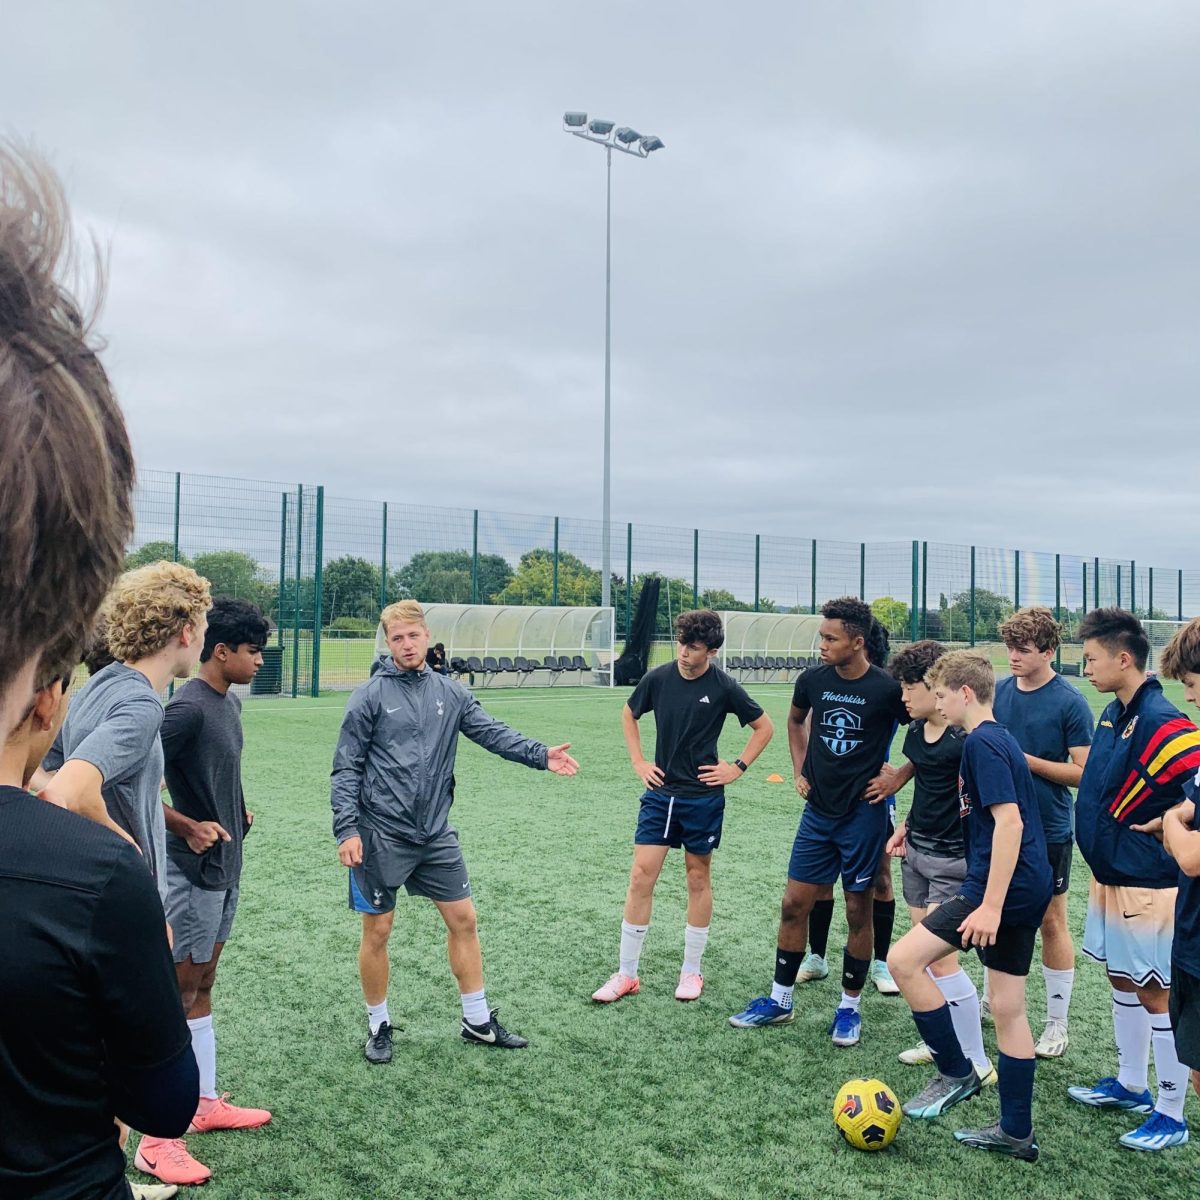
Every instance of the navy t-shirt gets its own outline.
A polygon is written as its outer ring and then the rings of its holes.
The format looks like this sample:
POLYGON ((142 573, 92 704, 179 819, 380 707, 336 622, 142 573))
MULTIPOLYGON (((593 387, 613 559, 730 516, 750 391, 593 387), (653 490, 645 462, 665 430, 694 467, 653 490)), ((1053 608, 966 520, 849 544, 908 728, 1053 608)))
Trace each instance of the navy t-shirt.
MULTIPOLYGON (((1189 877, 1181 871, 1179 877, 1172 956, 1173 962, 1194 977, 1200 979, 1200 877, 1189 877)), ((1200 773, 1190 782, 1184 785, 1185 794, 1200 808, 1200 773)), ((1193 821, 1193 829, 1200 828, 1200 819, 1193 821)))
POLYGON ((1007 730, 993 721, 983 722, 965 739, 960 770, 959 796, 968 872, 959 892, 974 905, 982 904, 990 871, 995 821, 990 809, 994 804, 1017 803, 1023 824, 1020 850, 1002 908, 1002 920, 1016 924, 1039 926, 1051 898, 1053 882, 1033 781, 1021 747, 1007 730))
MULTIPOLYGON (((1069 748, 1092 745, 1094 721, 1089 704, 1077 689, 1056 673, 1049 682, 1031 691, 1022 691, 1012 675, 997 683, 993 711, 997 722, 1006 727, 1026 754, 1053 762, 1070 762, 1069 748)), ((1070 789, 1035 774, 1033 781, 1047 843, 1060 843, 1072 839, 1074 806, 1070 789)))
POLYGON ((908 724, 909 716, 902 700, 901 685, 884 670, 872 665, 859 679, 844 679, 833 666, 824 665, 802 672, 795 685, 791 705, 801 712, 812 711, 812 724, 802 771, 811 785, 806 802, 817 812, 838 819, 850 813, 862 799, 866 788, 888 758, 897 723, 908 724))
POLYGON ((654 762, 665 775, 661 790, 676 797, 693 798, 712 795, 720 791, 699 780, 699 769, 719 762, 717 746, 727 715, 733 713, 744 726, 763 716, 763 710, 731 676, 711 663, 702 675, 688 680, 681 674, 676 663, 672 662, 649 671, 636 686, 627 704, 635 719, 654 711, 657 734, 654 762))

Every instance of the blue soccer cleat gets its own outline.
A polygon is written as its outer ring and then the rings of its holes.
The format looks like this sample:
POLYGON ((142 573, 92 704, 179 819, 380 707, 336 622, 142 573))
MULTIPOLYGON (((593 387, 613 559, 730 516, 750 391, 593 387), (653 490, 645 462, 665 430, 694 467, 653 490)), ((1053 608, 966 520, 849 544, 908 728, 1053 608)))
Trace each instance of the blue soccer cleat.
POLYGON ((1120 1109, 1149 1114, 1153 1109, 1153 1098, 1148 1088, 1140 1093, 1133 1092, 1121 1085, 1116 1077, 1103 1077, 1093 1086, 1074 1086, 1067 1089, 1068 1096, 1077 1102, 1091 1107, 1120 1109))
POLYGON ((833 1045, 840 1047, 847 1047, 855 1045, 859 1042, 861 1033, 861 1016, 859 1012, 853 1009, 842 1007, 836 1010, 830 1029, 833 1045))
POLYGON ((751 1001, 743 1011, 728 1018, 730 1024, 737 1028, 750 1028, 769 1025, 789 1023, 793 1020, 794 1012, 792 1007, 785 1007, 778 1004, 769 996, 760 996, 751 1001))
POLYGON ((1187 1144, 1189 1136, 1186 1122, 1176 1120, 1156 1110, 1139 1128, 1123 1135, 1119 1140, 1121 1145, 1130 1149, 1142 1151, 1160 1151, 1171 1146, 1187 1144))

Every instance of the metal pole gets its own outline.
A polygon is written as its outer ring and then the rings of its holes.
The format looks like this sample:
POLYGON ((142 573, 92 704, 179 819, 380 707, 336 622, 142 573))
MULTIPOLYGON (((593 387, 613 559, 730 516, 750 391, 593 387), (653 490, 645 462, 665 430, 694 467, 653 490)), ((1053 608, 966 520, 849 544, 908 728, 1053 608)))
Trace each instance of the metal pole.
POLYGON ((175 472, 174 507, 173 552, 173 561, 178 562, 179 557, 181 490, 181 473, 175 472))
POLYGON ((976 643, 976 548, 973 544, 970 549, 970 578, 969 601, 969 620, 970 624, 969 643, 972 648, 976 643))
POLYGON ((276 628, 277 634, 277 643, 282 649, 283 643, 283 627, 286 572, 287 522, 287 493, 281 493, 281 528, 279 589, 276 628))
POLYGON ((921 556, 921 637, 928 637, 928 597, 927 593, 928 579, 928 542, 923 540, 921 556))
POLYGON ((1093 569, 1093 587, 1094 599, 1093 608, 1100 608, 1099 559, 1098 556, 1094 558, 1093 569))
POLYGON ((1082 610, 1084 615, 1088 613, 1087 566, 1086 560, 1081 562, 1082 574, 1082 610))
POLYGON ((760 580, 761 558, 761 534, 755 534, 755 570, 754 599, 754 612, 760 611, 760 580))
POLYGON ((1148 589, 1147 612, 1147 619, 1154 620, 1154 569, 1152 566, 1148 568, 1148 589))
POLYGON ((1014 608, 1020 609, 1020 550, 1014 550, 1014 608))
POLYGON ((1116 605, 1118 608, 1122 607, 1122 569, 1120 564, 1116 564, 1116 605))
POLYGON ((693 609, 699 609, 699 530, 694 528, 693 547, 693 609))
POLYGON ((323 588, 323 539, 324 489, 323 485, 318 485, 316 503, 315 556, 314 587, 313 646, 310 695, 315 698, 319 696, 320 664, 320 654, 322 630, 323 588))
POLYGON ((297 484, 296 552, 295 599, 293 618, 293 650, 292 697, 297 698, 298 691, 301 591, 303 510, 303 484, 297 484))
POLYGON ((552 584, 552 606, 558 606, 559 576, 559 517, 555 516, 554 521, 553 571, 552 584))
POLYGON ((473 510, 473 537, 471 571, 471 604, 479 604, 478 583, 478 532, 479 514, 478 510, 473 510))
POLYGON ((812 538, 811 545, 811 573, 810 577, 811 587, 811 604, 810 611, 814 616, 817 611, 817 540, 812 538))
MULTIPOLYGON (((1061 554, 1055 553, 1055 619, 1061 626, 1062 618, 1061 593, 1061 554)), ((1056 669, 1061 669, 1061 639, 1056 650, 1056 669)))
POLYGON ((387 553, 388 531, 388 502, 384 501, 382 505, 382 528, 380 606, 381 612, 387 605, 387 553))
POLYGON ((1183 574, 1182 569, 1178 569, 1178 597, 1177 618, 1181 623, 1183 620, 1183 574))
POLYGON ((859 598, 865 603, 865 583, 866 561, 866 542, 860 543, 860 581, 859 598))
POLYGON ((919 595, 919 573, 920 569, 919 548, 919 543, 915 538, 912 542, 911 595, 910 624, 910 640, 915 641, 919 640, 919 615, 918 611, 919 595))
POLYGON ((632 616, 632 587, 633 583, 632 570, 633 526, 631 522, 627 525, 626 587, 625 622, 626 640, 630 636, 632 616))
POLYGON ((611 581, 611 240, 612 148, 606 146, 606 283, 605 306, 605 384, 604 407, 602 558, 601 607, 609 607, 611 599, 610 587, 611 581))
POLYGON ((1130 598, 1129 609, 1136 614, 1136 561, 1131 559, 1130 568, 1129 596, 1130 598))

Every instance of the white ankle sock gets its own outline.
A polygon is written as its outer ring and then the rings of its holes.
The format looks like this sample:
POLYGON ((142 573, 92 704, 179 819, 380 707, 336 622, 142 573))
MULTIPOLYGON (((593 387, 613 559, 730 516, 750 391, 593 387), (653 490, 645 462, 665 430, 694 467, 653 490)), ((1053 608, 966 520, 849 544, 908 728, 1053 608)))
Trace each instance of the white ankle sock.
POLYGON ((1181 1122, 1190 1080, 1190 1069, 1181 1063, 1177 1055, 1174 1036, 1168 1017, 1164 1014, 1152 1014, 1150 1018, 1155 1067, 1158 1084, 1155 1110, 1181 1122))
POLYGON ((491 1016, 487 1004, 485 990, 481 990, 471 993, 464 993, 460 995, 464 1017, 469 1024, 477 1026, 486 1024, 491 1016))
POLYGON ((193 1052, 199 1068, 199 1095, 201 1099, 213 1100, 217 1099, 216 1082, 216 1042, 212 1014, 205 1017, 187 1020, 191 1036, 193 1052))
POLYGON ((981 1066, 990 1063, 984 1044, 981 1025, 979 996, 975 984, 961 967, 955 974, 944 977, 933 977, 935 982, 948 1004, 953 1025, 964 1054, 970 1061, 981 1066))
POLYGON ((1147 1089, 1148 1073, 1151 1038, 1151 1022, 1149 1014, 1139 1001, 1135 993, 1126 993, 1113 989, 1113 1022, 1118 1064, 1118 1081, 1125 1088, 1137 1094, 1147 1089))
POLYGON ((376 1034, 383 1023, 390 1023, 387 1003, 386 999, 378 1005, 367 1005, 370 1032, 372 1036, 376 1034))
POLYGON ((778 1005, 784 1008, 791 1008, 793 1005, 794 987, 783 985, 776 982, 772 982, 771 999, 778 1005))
POLYGON ((682 969, 684 973, 700 974, 701 961, 709 935, 709 927, 695 927, 688 924, 685 927, 685 949, 682 969))
POLYGON ((843 991, 841 997, 839 1004, 839 1008, 848 1008, 856 1012, 860 1011, 861 993, 856 996, 851 996, 843 991))
POLYGON ((623 920, 621 927, 619 962, 620 973, 630 978, 637 978, 641 951, 648 927, 647 925, 634 925, 623 920))
POLYGON ((1060 970, 1043 967, 1043 974, 1046 987, 1047 1000, 1046 1009, 1047 1020, 1057 1021, 1066 1026, 1069 1006, 1073 987, 1074 969, 1060 970))

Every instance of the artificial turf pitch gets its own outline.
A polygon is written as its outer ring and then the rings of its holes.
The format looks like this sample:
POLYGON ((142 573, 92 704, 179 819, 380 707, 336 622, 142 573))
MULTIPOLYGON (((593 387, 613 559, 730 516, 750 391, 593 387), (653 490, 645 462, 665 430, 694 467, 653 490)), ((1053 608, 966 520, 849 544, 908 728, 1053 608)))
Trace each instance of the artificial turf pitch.
MULTIPOLYGON (((462 739, 453 820, 461 835, 479 915, 488 997, 506 1025, 530 1038, 530 1049, 506 1053, 460 1042, 460 1009, 439 918, 427 900, 402 897, 391 944, 390 1010, 398 1031, 391 1065, 371 1068, 361 1054, 367 1027, 356 967, 359 919, 346 909, 347 882, 331 840, 328 775, 345 696, 247 703, 244 780, 256 823, 247 843, 240 912, 213 991, 221 1087, 238 1103, 271 1107, 275 1119, 262 1131, 191 1136, 188 1145, 214 1172, 205 1199, 308 1197, 323 1200, 582 1197, 906 1197, 953 1200, 1186 1197, 1200 1190, 1194 1144, 1153 1155, 1123 1150, 1116 1139, 1141 1118, 1082 1109, 1064 1091, 1115 1071, 1109 992, 1101 967, 1078 953, 1069 1050, 1064 1060, 1038 1063, 1034 1116, 1043 1159, 1032 1166, 957 1147, 951 1129, 990 1123, 999 1112, 994 1088, 933 1123, 905 1121, 893 1146, 882 1153, 859 1153, 842 1142, 831 1122, 832 1099, 842 1081, 861 1075, 883 1078, 904 1099, 922 1086, 929 1068, 903 1067, 895 1055, 918 1040, 904 1000, 865 992, 863 1041, 851 1049, 833 1049, 826 1031, 838 998, 837 967, 845 926, 840 900, 831 937, 832 976, 797 988, 797 1017, 791 1026, 735 1031, 725 1019, 770 986, 778 907, 801 803, 790 784, 767 784, 772 770, 792 779, 784 726, 790 690, 750 687, 776 723, 775 740, 747 777, 729 788, 723 841, 714 861, 715 910, 700 1001, 674 1001, 685 919, 683 864, 677 852, 667 860, 642 958, 642 993, 611 1006, 593 1005, 589 994, 613 971, 640 786, 629 766, 618 727, 623 693, 594 690, 495 691, 481 696, 492 713, 540 740, 572 743, 581 773, 567 780, 500 761, 462 739)), ((1072 890, 1072 926, 1080 942, 1088 873, 1077 857, 1072 890)), ((1043 1016, 1044 988, 1036 959, 1028 991, 1035 1036, 1043 1016)), ((721 752, 732 759, 746 734, 730 719, 721 752)), ((896 937, 909 926, 899 899, 896 937)), ((1195 1126, 1200 1109, 1191 1095, 1187 1113, 1195 1126)), ((644 745, 652 747, 652 719, 645 720, 644 745)))

